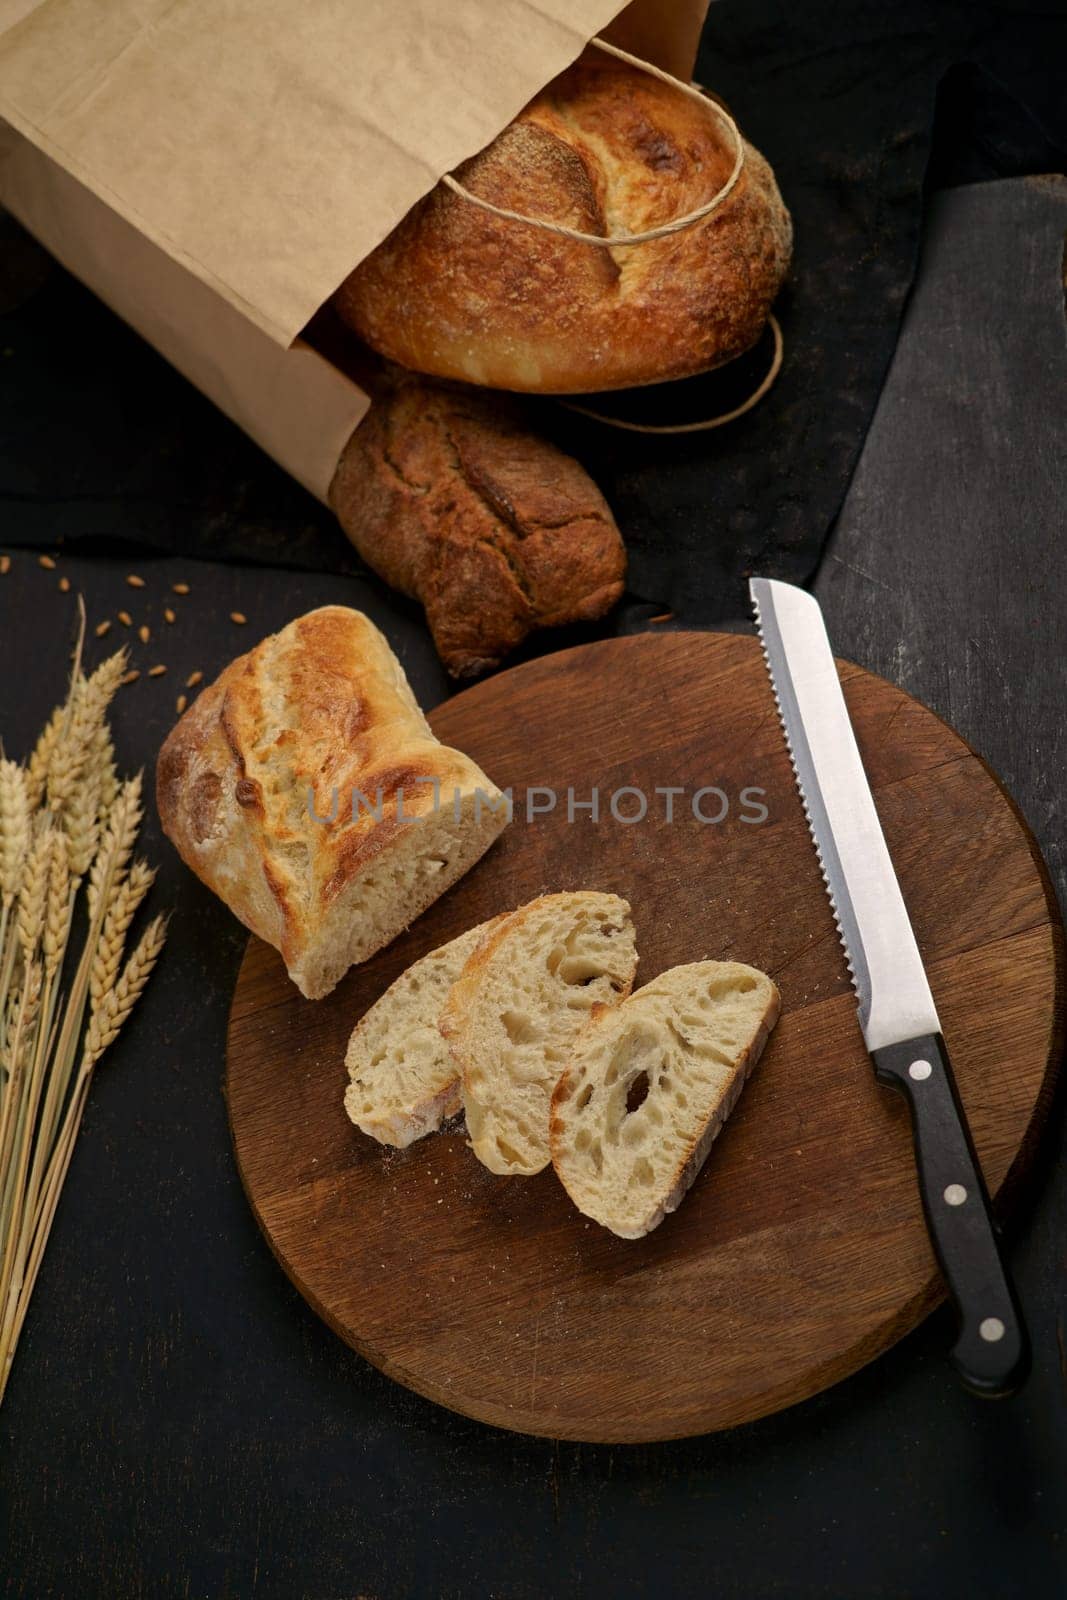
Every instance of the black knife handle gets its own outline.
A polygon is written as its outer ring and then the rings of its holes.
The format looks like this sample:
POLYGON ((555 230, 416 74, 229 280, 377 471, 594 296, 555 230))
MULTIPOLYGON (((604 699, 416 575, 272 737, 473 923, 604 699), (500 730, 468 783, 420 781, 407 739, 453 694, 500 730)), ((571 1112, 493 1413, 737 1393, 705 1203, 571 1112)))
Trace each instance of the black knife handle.
POLYGON ((878 1080, 901 1091, 909 1100, 921 1194, 931 1240, 959 1316, 959 1333, 951 1358, 963 1382, 974 1393, 988 1397, 1006 1396, 1020 1388, 1031 1366, 1029 1342, 1018 1299, 1003 1260, 987 1192, 959 1098, 943 1038, 933 1033, 871 1052, 878 1080))

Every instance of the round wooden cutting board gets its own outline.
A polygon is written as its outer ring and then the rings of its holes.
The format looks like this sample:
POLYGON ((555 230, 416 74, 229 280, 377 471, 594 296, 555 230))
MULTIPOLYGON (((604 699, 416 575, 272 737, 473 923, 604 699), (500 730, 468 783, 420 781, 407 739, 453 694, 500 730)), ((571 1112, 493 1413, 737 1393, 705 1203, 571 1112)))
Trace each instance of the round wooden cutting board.
MULTIPOLYGON (((470 753, 514 799, 515 820, 489 854, 406 934, 317 1003, 302 1000, 272 949, 251 940, 232 1003, 227 1088, 237 1158, 254 1211, 285 1271, 331 1327, 389 1375, 445 1406, 503 1427, 581 1441, 651 1441, 741 1424, 812 1395, 861 1366, 912 1328, 944 1295, 920 1211, 906 1104, 875 1082, 757 641, 744 635, 646 634, 591 645, 537 660, 471 688, 430 717, 436 734, 470 753), (716 957, 746 961, 771 973, 783 992, 783 1016, 738 1106, 681 1209, 643 1241, 624 1242, 579 1215, 549 1169, 534 1179, 501 1179, 479 1166, 460 1126, 397 1152, 357 1133, 343 1111, 345 1043, 359 1016, 412 961, 476 923, 541 893, 566 888, 614 890, 630 899, 640 949, 639 984, 675 964, 716 957), (624 824, 611 813, 611 797, 622 788, 644 792, 647 816, 624 824), (598 790, 599 819, 583 808, 598 790)), ((988 1184, 1002 1199, 1023 1168, 1051 1091, 1061 1036, 1062 929, 1032 837, 982 760, 935 715, 886 682, 842 663, 846 698, 927 968, 988 1184)), ((640 796, 617 798, 619 816, 639 812, 640 796)))

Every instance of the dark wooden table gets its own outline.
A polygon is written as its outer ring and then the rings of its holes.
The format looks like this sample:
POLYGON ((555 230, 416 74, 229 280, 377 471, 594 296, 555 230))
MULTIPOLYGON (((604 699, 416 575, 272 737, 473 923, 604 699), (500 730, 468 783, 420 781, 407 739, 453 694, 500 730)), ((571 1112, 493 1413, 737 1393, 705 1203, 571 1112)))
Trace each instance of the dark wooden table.
MULTIPOLYGON (((178 865, 150 818, 145 845, 162 867, 155 901, 174 908, 169 951, 138 1014, 99 1076, 0 1422, 0 1592, 32 1600, 48 1597, 340 1597, 666 1595, 928 1597, 1054 1593, 1066 1584, 1067 1424, 1064 1286, 1067 1192, 1058 1108, 1010 1249, 1035 1339, 1035 1373, 1024 1395, 1004 1406, 982 1405, 960 1392, 943 1357, 952 1326, 946 1311, 861 1374, 804 1406, 740 1431, 660 1447, 594 1448, 523 1439, 460 1419, 391 1384, 321 1326, 283 1277, 253 1224, 233 1164, 220 1087, 226 1010, 243 936, 225 912, 178 865)), ((1064 535, 1067 354, 1060 273, 1067 204, 1063 182, 1030 180, 950 193, 936 203, 905 333, 849 501, 817 583, 839 651, 899 683, 950 719, 1004 777, 1038 836, 1063 897, 1067 558, 1064 535)), ((247 639, 328 598, 364 607, 387 627, 425 704, 447 691, 417 616, 362 579, 169 561, 62 560, 96 618, 129 602, 123 576, 135 564, 149 583, 135 606, 155 627, 168 676, 124 690, 117 717, 125 766, 151 764, 188 671, 215 672, 247 639), (168 584, 182 576, 193 588, 173 629, 158 621, 168 584), (226 620, 235 607, 250 618, 245 632, 226 620)), ((9 749, 19 753, 55 700, 70 600, 28 554, 0 582, 0 719, 9 749)), ((0 544, 49 515, 46 497, 0 500, 0 544)))

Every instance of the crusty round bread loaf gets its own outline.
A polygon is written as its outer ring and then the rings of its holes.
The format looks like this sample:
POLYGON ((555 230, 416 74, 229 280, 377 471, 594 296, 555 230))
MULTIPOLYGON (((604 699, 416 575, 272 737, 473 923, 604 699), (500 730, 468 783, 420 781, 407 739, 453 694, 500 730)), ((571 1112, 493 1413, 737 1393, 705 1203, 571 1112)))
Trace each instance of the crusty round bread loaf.
MULTIPOLYGON (((644 384, 697 374, 737 357, 755 344, 790 263, 791 222, 766 160, 746 144, 744 168, 733 192, 711 215, 671 236, 631 246, 599 247, 495 216, 439 184, 347 279, 334 298, 339 313, 373 348, 412 369, 482 385, 527 392, 589 392, 644 384)), ((691 212, 714 197, 730 175, 737 150, 715 108, 592 48, 538 96, 491 145, 456 173, 469 191, 501 207, 598 235, 641 232, 691 212)))

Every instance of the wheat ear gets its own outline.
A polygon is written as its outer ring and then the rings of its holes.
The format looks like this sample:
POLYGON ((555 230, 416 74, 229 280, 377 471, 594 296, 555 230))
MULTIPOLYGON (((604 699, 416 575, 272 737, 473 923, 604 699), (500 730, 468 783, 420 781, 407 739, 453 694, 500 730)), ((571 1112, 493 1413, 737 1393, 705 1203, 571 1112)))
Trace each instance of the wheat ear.
POLYGON ((143 861, 135 861, 127 877, 116 886, 107 910, 90 975, 90 996, 92 1011, 99 1011, 115 985, 121 963, 126 934, 140 904, 155 878, 155 872, 143 861))
POLYGON ((70 874, 67 838, 61 831, 52 830, 42 935, 42 944, 46 981, 50 982, 54 979, 66 948, 70 909, 69 902, 70 874))
POLYGON ((77 1041, 81 1032, 90 991, 91 975, 111 898, 122 879, 134 842, 141 817, 141 778, 139 774, 121 786, 88 878, 89 928, 70 990, 53 1056, 52 1072, 43 1112, 34 1169, 34 1184, 39 1177, 45 1160, 52 1148, 58 1119, 69 1088, 76 1058, 77 1041))
POLYGON ((105 909, 113 884, 126 867, 143 813, 141 802, 142 776, 138 774, 122 784, 108 816, 106 828, 89 875, 88 888, 88 903, 91 916, 95 917, 102 901, 105 909))
POLYGON ((26 775, 22 768, 8 758, 0 761, 0 895, 4 907, 9 909, 19 892, 22 870, 30 839, 30 809, 26 775))
POLYGON ((67 811, 78 792, 78 786, 88 765, 111 699, 125 670, 127 657, 124 648, 109 658, 88 678, 80 677, 75 680, 69 704, 69 712, 56 743, 48 773, 47 798, 50 810, 57 814, 67 811))
POLYGON ((37 742, 28 764, 26 778, 28 803, 31 810, 36 810, 43 802, 54 751, 59 738, 66 710, 65 703, 55 707, 37 742))
MULTIPOLYGON (((31 839, 30 810, 26 774, 15 762, 0 758, 0 1006, 8 994, 19 942, 10 922, 12 908, 20 893, 24 865, 31 839)), ((7 1016, 0 1012, 0 1068, 7 1032, 7 1016)))
POLYGON ((96 1061, 114 1041, 142 993, 165 943, 165 919, 158 916, 148 925, 114 988, 107 992, 99 1009, 93 1013, 87 1033, 79 1071, 32 1217, 28 1218, 24 1239, 24 1264, 17 1307, 9 1293, 9 1307, 6 1319, 0 1304, 0 1348, 0 1396, 2 1400, 8 1372, 47 1240, 82 1118, 96 1061))
POLYGON ((118 794, 119 784, 116 772, 114 747, 106 722, 98 730, 93 742, 92 759, 99 786, 99 814, 102 821, 110 811, 118 794))
POLYGON ((92 1011, 83 1050, 82 1069, 92 1067, 114 1040, 140 996, 162 949, 165 939, 165 921, 158 915, 148 926, 134 950, 114 987, 106 992, 100 1005, 92 1011))
POLYGON ((17 930, 24 963, 28 965, 34 957, 44 923, 51 858, 55 831, 46 827, 33 841, 27 855, 24 878, 17 909, 17 930))
POLYGON ((106 711, 127 664, 122 650, 87 677, 80 669, 86 622, 82 606, 67 698, 50 718, 24 771, 0 755, 0 1393, 2 1397, 83 1114, 95 1064, 114 1039, 142 993, 164 943, 163 919, 153 919, 123 967, 124 946, 134 917, 155 876, 144 861, 130 862, 142 813, 142 777, 119 784, 106 711), (78 891, 84 882, 88 907, 88 928, 64 1003, 59 999, 78 891))

